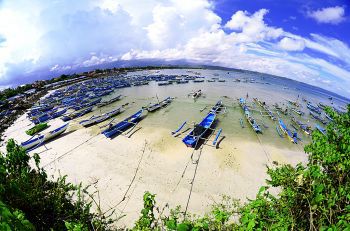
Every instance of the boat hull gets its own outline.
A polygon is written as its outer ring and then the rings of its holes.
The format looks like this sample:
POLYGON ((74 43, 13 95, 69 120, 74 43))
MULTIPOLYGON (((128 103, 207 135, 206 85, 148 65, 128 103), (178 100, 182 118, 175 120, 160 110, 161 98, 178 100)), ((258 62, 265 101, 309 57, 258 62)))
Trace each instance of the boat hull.
POLYGON ((124 120, 118 123, 103 131, 102 134, 104 134, 107 138, 111 138, 119 134, 129 127, 136 123, 140 119, 143 112, 143 110, 141 110, 124 120))
POLYGON ((37 147, 44 143, 45 142, 63 133, 67 128, 69 124, 67 123, 62 126, 51 131, 34 139, 30 139, 27 141, 21 143, 21 146, 26 149, 26 150, 31 149, 37 146, 37 147))
POLYGON ((195 128, 190 131, 187 136, 184 137, 182 141, 187 147, 196 148, 198 147, 199 140, 205 136, 207 135, 211 128, 216 117, 216 114, 214 113, 209 113, 202 121, 202 122, 198 124, 195 128))

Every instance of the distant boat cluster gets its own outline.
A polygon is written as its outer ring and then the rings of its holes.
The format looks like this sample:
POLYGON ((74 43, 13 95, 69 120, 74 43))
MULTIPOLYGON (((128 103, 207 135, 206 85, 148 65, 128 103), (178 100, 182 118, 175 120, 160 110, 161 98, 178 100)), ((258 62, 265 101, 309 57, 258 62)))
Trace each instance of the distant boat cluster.
MULTIPOLYGON (((42 124, 59 117, 64 122, 75 120, 102 107, 113 104, 123 98, 122 93, 112 97, 110 95, 118 89, 132 87, 136 87, 146 85, 153 81, 159 86, 163 86, 173 84, 185 84, 191 82, 200 84, 218 82, 222 83, 230 80, 221 78, 214 74, 214 78, 199 76, 200 73, 193 73, 197 75, 167 75, 163 74, 133 75, 117 75, 87 80, 82 81, 54 91, 50 94, 42 99, 27 112, 27 116, 34 124, 46 129, 42 124)), ((277 103, 273 105, 273 110, 264 102, 257 98, 253 98, 253 103, 247 102, 248 93, 246 97, 242 97, 236 102, 242 110, 245 119, 240 118, 239 123, 243 129, 245 120, 255 133, 262 133, 268 127, 262 122, 253 117, 256 112, 271 119, 275 124, 278 135, 282 137, 287 136, 293 143, 297 143, 300 139, 297 134, 298 129, 308 135, 311 135, 313 130, 310 125, 297 119, 297 116, 305 116, 305 108, 309 110, 309 113, 312 118, 324 125, 332 121, 332 117, 323 111, 327 104, 323 102, 315 104, 304 99, 288 100, 282 106, 277 103), (282 115, 289 116, 291 121, 289 125, 282 119, 282 115), (260 107, 258 110, 255 105, 260 107), (306 107, 302 107, 304 103, 306 107)), ((105 128, 100 132, 107 137, 111 138, 119 134, 123 134, 126 129, 134 129, 142 118, 146 110, 151 113, 167 106, 175 99, 169 96, 160 101, 154 102, 141 108, 123 120, 116 123, 112 118, 126 110, 128 103, 101 114, 95 115, 78 122, 84 127, 89 127, 100 123, 107 120, 112 119, 108 124, 99 128, 105 128)), ((213 127, 218 113, 225 107, 220 99, 210 110, 208 114, 204 117, 202 121, 194 125, 190 132, 183 138, 183 142, 189 147, 196 148, 199 141, 209 133, 216 131, 213 127)), ((36 131, 33 137, 21 144, 25 149, 30 150, 40 146, 45 142, 63 133, 68 127, 69 123, 65 123, 42 135, 39 127, 33 127, 31 131, 36 131)), ((257 83, 268 84, 265 82, 257 81, 251 78, 236 78, 230 81, 241 83, 257 83)), ((197 100, 203 94, 203 90, 199 89, 189 93, 188 95, 197 100)), ((176 135, 189 123, 185 122, 176 130, 171 134, 176 135)), ((326 130, 320 125, 317 124, 313 127, 325 135, 326 130)), ((345 108, 333 107, 339 113, 343 113, 345 108)), ((214 141, 216 143, 223 129, 220 129, 214 141)), ((201 111, 205 110, 206 106, 201 111)))

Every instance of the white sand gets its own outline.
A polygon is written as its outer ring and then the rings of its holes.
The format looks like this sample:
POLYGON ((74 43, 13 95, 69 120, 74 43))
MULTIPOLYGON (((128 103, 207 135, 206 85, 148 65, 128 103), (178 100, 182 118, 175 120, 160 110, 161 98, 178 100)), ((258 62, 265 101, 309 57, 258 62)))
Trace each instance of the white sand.
MULTIPOLYGON (((35 150, 41 157, 41 164, 52 176, 67 175, 70 182, 77 183, 81 182, 85 185, 97 182, 96 186, 100 192, 101 204, 104 211, 114 206, 118 214, 124 214, 128 215, 119 221, 118 225, 131 226, 139 216, 143 203, 142 197, 145 190, 156 194, 157 204, 162 207, 167 203, 172 207, 180 204, 184 209, 189 194, 196 165, 189 160, 193 149, 185 147, 180 138, 171 137, 169 129, 152 128, 141 121, 138 126, 143 127, 130 138, 119 136, 111 140, 100 134, 100 129, 96 126, 86 129, 72 121, 65 135, 35 150), (141 157, 143 148, 145 151, 136 176, 123 202, 122 199, 132 180, 141 157), (189 163, 183 178, 181 176, 187 163, 189 163)), ((188 211, 201 214, 208 210, 208 206, 224 194, 244 200, 248 197, 253 199, 266 177, 266 164, 271 165, 272 161, 295 164, 306 160, 306 154, 301 151, 294 151, 260 143, 256 141, 245 141, 241 138, 233 138, 227 137, 221 144, 219 149, 209 146, 204 146, 199 163, 188 211)), ((21 143, 30 137, 23 132, 32 126, 24 115, 18 119, 16 123, 5 132, 6 138, 14 138, 21 143)), ((53 129, 63 123, 60 119, 50 123, 53 129)), ((199 150, 193 156, 194 161, 199 157, 199 150)), ((124 113, 121 118, 126 117, 124 113)))

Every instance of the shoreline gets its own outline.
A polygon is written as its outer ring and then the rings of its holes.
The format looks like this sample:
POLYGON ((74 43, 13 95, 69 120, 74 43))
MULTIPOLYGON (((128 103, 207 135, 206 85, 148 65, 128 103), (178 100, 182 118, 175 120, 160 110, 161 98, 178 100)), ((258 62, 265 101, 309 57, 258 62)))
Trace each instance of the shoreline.
MULTIPOLYGON (((185 147, 180 138, 175 138, 170 135, 170 130, 166 128, 154 128, 141 121, 140 125, 141 129, 130 138, 119 136, 111 140, 104 137, 97 128, 83 129, 77 124, 72 124, 68 131, 60 137, 29 153, 39 153, 41 160, 41 165, 51 176, 67 175, 68 181, 78 185, 81 181, 84 185, 94 184, 100 194, 102 210, 106 210, 118 204, 116 208, 117 214, 127 214, 117 223, 129 227, 139 215, 142 205, 142 197, 145 190, 157 194, 157 204, 161 207, 168 203, 172 208, 180 204, 184 209, 190 190, 196 165, 192 163, 198 159, 200 153, 195 153, 192 161, 190 157, 193 149, 185 147), (126 193, 125 201, 122 200, 126 193), (134 177, 133 183, 129 186, 134 177)), ((274 160, 280 164, 285 163, 293 164, 306 161, 306 154, 298 151, 278 147, 268 144, 263 144, 263 148, 258 142, 249 141, 239 138, 226 137, 218 149, 208 146, 203 147, 193 187, 189 208, 190 213, 202 214, 209 209, 208 206, 225 194, 244 201, 248 198, 254 198, 260 186, 264 185, 266 174, 266 165, 271 165, 274 160)), ((19 121, 13 129, 8 131, 9 136, 15 136, 20 139, 19 128, 29 123, 25 118, 18 118, 19 121)), ((61 122, 53 120, 53 124, 61 122)))

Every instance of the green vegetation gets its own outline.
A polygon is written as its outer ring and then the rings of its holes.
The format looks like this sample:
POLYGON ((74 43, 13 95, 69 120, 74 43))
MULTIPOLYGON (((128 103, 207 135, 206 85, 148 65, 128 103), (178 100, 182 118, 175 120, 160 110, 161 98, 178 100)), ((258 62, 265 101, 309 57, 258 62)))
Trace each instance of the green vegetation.
POLYGON ((32 136, 40 132, 49 127, 47 123, 42 123, 38 124, 26 131, 26 134, 32 136))
POLYGON ((209 213, 201 217, 184 216, 179 207, 170 211, 170 215, 166 216, 158 212, 158 218, 154 214, 160 209, 155 207, 155 195, 146 193, 144 199, 144 208, 141 212, 141 217, 135 224, 135 230, 161 230, 165 227, 169 230, 296 230, 350 230, 350 108, 349 104, 347 113, 339 115, 327 107, 326 112, 335 120, 327 126, 327 134, 323 135, 317 131, 313 131, 312 142, 305 147, 305 151, 309 156, 307 165, 299 164, 294 167, 290 165, 277 166, 267 170, 270 179, 266 180, 267 186, 261 187, 255 199, 241 205, 235 200, 222 200, 226 203, 216 204, 209 213), (278 188, 278 195, 274 195, 268 190, 272 188, 278 188))
POLYGON ((17 88, 10 88, 4 89, 4 90, 0 92, 0 101, 2 101, 19 94, 25 93, 24 92, 33 88, 31 84, 26 84, 26 85, 15 87, 17 88))
POLYGON ((17 145, 12 139, 7 144, 7 155, 0 155, 0 229, 3 230, 90 230, 107 230, 112 220, 106 217, 90 212, 92 204, 86 199, 94 197, 89 192, 80 185, 77 186, 66 182, 66 177, 60 177, 55 181, 49 180, 47 175, 43 169, 39 167, 40 159, 36 153, 34 157, 30 157, 21 146, 17 145), (29 164, 30 161, 34 161, 36 167, 32 168, 29 164))
MULTIPOLYGON (((265 186, 260 189, 255 199, 251 200, 244 204, 240 204, 237 200, 224 196, 220 203, 215 204, 209 212, 202 216, 197 216, 185 213, 179 206, 174 209, 165 208, 158 208, 156 204, 155 195, 148 192, 144 194, 144 205, 139 218, 135 223, 132 230, 269 230, 350 230, 350 104, 347 113, 342 115, 337 114, 329 108, 325 110, 335 120, 327 126, 327 135, 322 135, 319 131, 314 131, 311 143, 305 147, 305 151, 308 155, 308 160, 306 164, 276 166, 267 170, 269 177, 265 186), (276 196, 270 192, 270 188, 277 188, 279 192, 276 196)), ((65 177, 61 177, 56 181, 49 181, 43 169, 39 168, 39 155, 34 155, 33 159, 36 164, 36 169, 30 168, 29 163, 31 159, 22 148, 10 140, 7 145, 7 156, 0 156, 0 230, 12 230, 69 230, 107 230, 111 229, 112 220, 103 216, 99 209, 97 214, 91 212, 91 203, 84 198, 93 198, 82 185, 77 186, 67 183, 65 177)))

